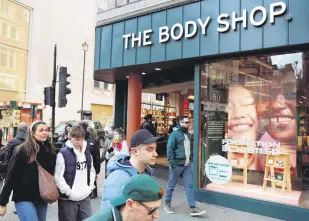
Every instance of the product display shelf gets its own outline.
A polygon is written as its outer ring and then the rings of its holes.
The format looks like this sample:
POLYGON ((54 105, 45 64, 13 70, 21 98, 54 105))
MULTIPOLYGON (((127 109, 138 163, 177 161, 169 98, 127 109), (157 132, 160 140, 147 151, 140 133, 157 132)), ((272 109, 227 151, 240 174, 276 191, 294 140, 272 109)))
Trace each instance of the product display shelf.
POLYGON ((172 125, 172 119, 176 117, 176 112, 176 108, 175 107, 152 104, 142 103, 141 120, 141 124, 144 120, 144 117, 148 114, 152 114, 153 119, 152 123, 157 125, 157 133, 160 134, 167 133, 170 125, 172 125), (174 112, 169 112, 168 113, 169 109, 171 109, 175 110, 174 112))
MULTIPOLYGON (((244 153, 236 151, 229 151, 228 154, 228 159, 232 167, 232 169, 242 169, 242 175, 232 175, 230 181, 229 181, 230 183, 234 181, 232 180, 242 181, 242 182, 246 187, 247 183, 247 173, 248 167, 247 169, 248 161, 248 153, 246 150, 244 153), (238 159, 235 159, 233 155, 234 154, 242 154, 243 156, 243 163, 238 163, 238 159), (237 165, 234 164, 233 161, 237 161, 237 165)), ((238 147, 237 149, 241 149, 245 148, 247 151, 247 146, 245 145, 234 145, 238 147)))
POLYGON ((283 153, 285 154, 273 155, 268 154, 266 160, 265 170, 263 186, 265 192, 268 182, 271 182, 271 187, 275 189, 276 189, 276 186, 280 186, 283 192, 287 191, 286 190, 290 192, 291 190, 291 176, 290 172, 289 155, 288 153, 283 153), (282 174, 282 180, 278 178, 278 174, 282 174), (279 171, 274 171, 277 169, 281 169, 284 171, 277 172, 279 171))

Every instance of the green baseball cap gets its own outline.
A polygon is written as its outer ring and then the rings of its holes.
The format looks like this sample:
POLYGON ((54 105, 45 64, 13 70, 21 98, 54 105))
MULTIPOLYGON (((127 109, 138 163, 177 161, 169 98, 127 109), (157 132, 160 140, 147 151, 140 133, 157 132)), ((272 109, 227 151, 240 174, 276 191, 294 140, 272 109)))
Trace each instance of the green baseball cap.
POLYGON ((144 174, 140 174, 142 175, 138 175, 131 177, 129 181, 124 186, 122 192, 122 196, 111 200, 111 204, 114 206, 119 206, 125 204, 128 199, 131 199, 135 201, 142 202, 151 202, 159 200, 163 197, 164 192, 156 180, 154 180, 151 176, 144 174))

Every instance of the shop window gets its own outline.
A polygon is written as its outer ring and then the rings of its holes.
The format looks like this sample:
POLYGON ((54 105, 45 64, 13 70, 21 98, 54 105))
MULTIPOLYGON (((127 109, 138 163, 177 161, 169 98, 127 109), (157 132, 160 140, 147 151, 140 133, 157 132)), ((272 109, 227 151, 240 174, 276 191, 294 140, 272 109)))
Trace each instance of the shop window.
POLYGON ((201 94, 200 135, 201 139, 199 149, 200 180, 197 182, 200 188, 209 191, 289 205, 309 208, 309 194, 306 190, 309 186, 309 99, 308 95, 309 69, 309 58, 308 53, 295 53, 291 54, 266 55, 261 57, 255 56, 234 59, 206 62, 200 66, 201 78, 201 94))

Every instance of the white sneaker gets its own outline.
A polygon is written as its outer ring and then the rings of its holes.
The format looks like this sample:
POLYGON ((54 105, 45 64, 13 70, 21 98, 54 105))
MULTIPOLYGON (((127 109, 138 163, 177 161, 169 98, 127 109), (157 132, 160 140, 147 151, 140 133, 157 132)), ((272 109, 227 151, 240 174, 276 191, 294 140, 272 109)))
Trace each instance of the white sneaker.
POLYGON ((206 213, 206 210, 201 210, 197 207, 193 208, 190 208, 190 216, 194 216, 192 217, 196 216, 200 216, 206 213))

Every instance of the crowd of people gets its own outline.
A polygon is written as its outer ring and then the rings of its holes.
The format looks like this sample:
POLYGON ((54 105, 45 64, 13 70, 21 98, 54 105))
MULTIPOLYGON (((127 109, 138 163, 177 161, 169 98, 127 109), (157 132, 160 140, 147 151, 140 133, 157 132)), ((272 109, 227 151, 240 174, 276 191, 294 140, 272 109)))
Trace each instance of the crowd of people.
POLYGON ((158 209, 161 205, 161 200, 165 194, 164 210, 170 214, 175 213, 171 203, 174 189, 179 178, 181 178, 187 197, 190 216, 200 216, 206 212, 196 207, 193 185, 192 163, 193 159, 193 135, 189 132, 190 122, 188 117, 182 116, 175 121, 167 143, 167 157, 169 164, 169 181, 164 191, 156 181, 151 177, 153 172, 152 166, 156 164, 157 152, 157 143, 162 137, 156 135, 150 118, 144 119, 146 120, 130 139, 129 147, 123 129, 110 127, 106 133, 104 144, 101 152, 95 138, 95 131, 84 122, 80 122, 77 126, 66 125, 64 133, 60 139, 63 144, 58 154, 49 138, 49 130, 47 124, 42 121, 33 122, 29 127, 23 123, 19 124, 17 136, 9 142, 5 148, 8 154, 1 158, 0 163, 4 162, 3 158, 8 160, 0 176, 4 178, 0 195, 0 216, 5 216, 8 203, 12 192, 17 215, 21 221, 46 221, 48 203, 42 195, 42 180, 38 171, 38 165, 54 177, 53 181, 59 192, 58 203, 58 221, 82 220, 95 221, 115 220, 140 221, 154 220, 159 217, 158 209), (100 178, 105 180, 102 190, 102 200, 101 209, 93 215, 91 207, 91 199, 98 197, 97 182, 100 173, 101 163, 105 163, 105 177, 100 178))

